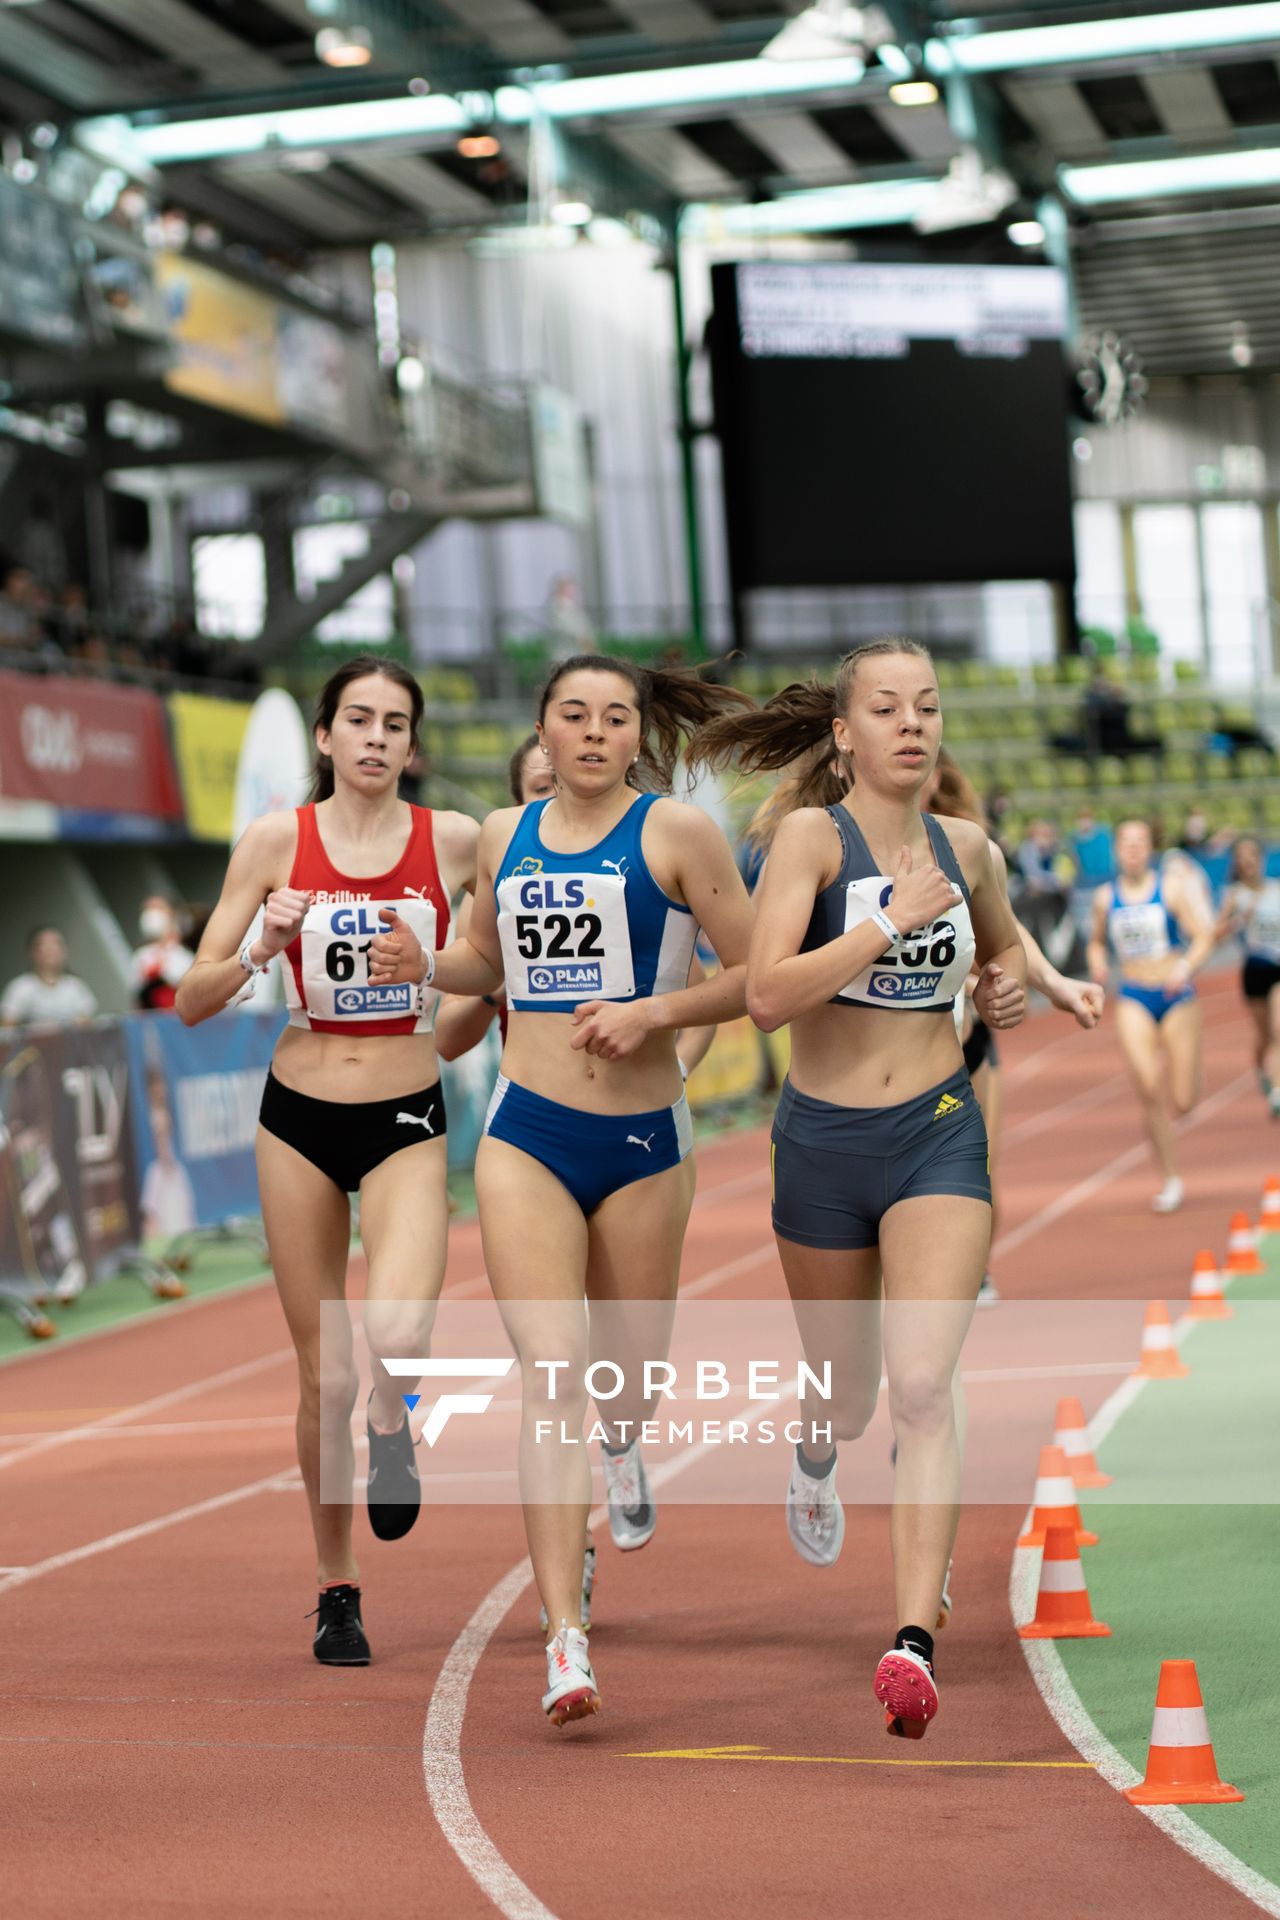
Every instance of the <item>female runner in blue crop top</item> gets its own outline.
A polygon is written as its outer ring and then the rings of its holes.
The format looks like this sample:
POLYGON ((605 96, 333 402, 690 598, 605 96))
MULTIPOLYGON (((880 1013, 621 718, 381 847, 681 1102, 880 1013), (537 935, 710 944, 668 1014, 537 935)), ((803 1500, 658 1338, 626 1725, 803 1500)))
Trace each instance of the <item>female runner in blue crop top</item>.
MULTIPOLYGON (((974 1005, 991 1027, 1013 1026, 1024 1013, 1025 957, 981 827, 958 819, 943 826, 920 809, 942 740, 939 698, 931 658, 915 642, 885 639, 845 656, 833 686, 792 686, 749 717, 727 716, 699 734, 690 758, 765 774, 797 763, 760 887, 748 969, 748 1011, 767 1032, 790 1022, 792 1054, 773 1132, 774 1222, 780 1256, 811 1365, 830 1357, 835 1390, 829 1410, 833 1439, 856 1438, 874 1412, 880 1370, 866 1367, 862 1341, 875 1338, 883 1288, 883 1352, 897 1449, 892 1534, 899 1630, 873 1685, 890 1733, 920 1738, 938 1707, 932 1639, 958 1519, 960 1451, 952 1380, 985 1267, 991 1215, 985 1128, 964 1064, 953 1008, 975 957, 981 969, 974 1005)), ((831 1565, 843 1545, 844 1515, 834 1489, 835 1446, 819 1435, 798 1450, 788 1493, 788 1529, 797 1552, 814 1565, 831 1565)))
POLYGON ((541 696, 538 727, 557 784, 554 799, 490 814, 481 832, 475 904, 467 937, 431 957, 398 925, 370 954, 377 978, 422 980, 447 992, 484 993, 504 978, 511 1017, 500 1077, 476 1163, 477 1194, 487 1269, 523 1370, 521 1485, 531 1559, 551 1628, 543 1709, 556 1726, 598 1710, 599 1698, 579 1618, 590 1479, 585 1447, 548 1444, 537 1432, 581 1434, 588 1362, 607 1358, 622 1368, 627 1388, 601 1411, 611 1534, 623 1549, 643 1546, 657 1516, 634 1431, 653 1406, 642 1394, 642 1358, 663 1359, 693 1189, 692 1136, 675 1047, 677 1029, 721 1023, 743 1013, 750 906, 724 834, 700 809, 636 787, 637 769, 651 786, 667 790, 681 740, 744 696, 678 672, 653 672, 602 656, 578 656, 558 666, 541 696), (695 987, 686 987, 698 926, 707 932, 723 970, 695 987))
POLYGON ((1192 978, 1214 951, 1215 931, 1199 890, 1190 883, 1184 860, 1156 865, 1153 832, 1147 820, 1131 819, 1117 825, 1114 838, 1117 879, 1096 889, 1088 954, 1093 979, 1105 984, 1113 954, 1120 981, 1116 1004, 1117 1030, 1163 1183, 1152 1202, 1154 1212, 1175 1212, 1183 1200, 1183 1183, 1178 1173, 1170 1113, 1182 1117, 1194 1107, 1200 1089, 1201 1011, 1192 978), (1164 1064, 1167 1068, 1167 1106, 1164 1064))

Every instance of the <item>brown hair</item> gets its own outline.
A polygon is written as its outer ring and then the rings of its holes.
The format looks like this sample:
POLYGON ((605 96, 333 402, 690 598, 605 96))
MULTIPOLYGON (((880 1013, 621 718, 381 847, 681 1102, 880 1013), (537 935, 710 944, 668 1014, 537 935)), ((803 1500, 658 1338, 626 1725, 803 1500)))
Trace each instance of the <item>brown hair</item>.
POLYGON ((929 650, 911 639, 887 636, 856 647, 841 659, 832 685, 816 679, 791 683, 749 713, 725 713, 701 727, 690 748, 689 763, 722 770, 733 761, 747 775, 787 771, 787 776, 757 811, 748 831, 757 844, 766 844, 784 815, 800 807, 826 807, 842 800, 851 781, 843 774, 832 728, 833 719, 847 711, 860 663, 869 658, 904 654, 930 660, 929 650))
POLYGON ((940 749, 937 767, 937 779, 934 792, 928 803, 928 811, 944 817, 957 817, 969 820, 989 830, 984 806, 976 790, 955 759, 944 747, 940 749))
POLYGON ((515 805, 524 805, 522 787, 525 761, 530 752, 541 744, 537 732, 530 732, 512 754, 508 766, 508 787, 515 805))
MULTIPOLYGON (((411 732, 416 746, 425 708, 423 693, 417 680, 407 668, 393 659, 366 652, 354 657, 335 670, 323 686, 317 698, 313 718, 313 729, 331 730, 346 688, 356 680, 376 674, 391 682, 409 696, 411 732)), ((310 799, 315 802, 329 797, 335 792, 332 760, 317 749, 310 799)))
POLYGON ((558 664, 540 692, 537 717, 541 723, 556 686, 568 675, 582 671, 614 674, 629 682, 639 710, 641 742, 638 763, 628 774, 628 784, 669 793, 681 746, 709 728, 726 723, 732 710, 744 721, 753 710, 750 698, 739 690, 703 679, 695 669, 642 667, 626 660, 601 654, 581 654, 558 664))

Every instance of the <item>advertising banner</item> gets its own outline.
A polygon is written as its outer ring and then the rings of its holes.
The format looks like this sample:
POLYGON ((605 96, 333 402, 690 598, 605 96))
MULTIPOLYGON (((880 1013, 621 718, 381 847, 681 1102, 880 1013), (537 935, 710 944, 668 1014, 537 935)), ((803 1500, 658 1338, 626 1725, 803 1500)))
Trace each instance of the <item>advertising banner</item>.
POLYGON ((158 695, 137 689, 51 677, 40 678, 0 671, 0 794, 6 799, 43 802, 70 812, 133 815, 177 823, 182 818, 182 802, 170 748, 163 704, 158 695))
POLYGON ((0 329, 48 345, 82 350, 88 343, 88 327, 80 295, 80 285, 73 243, 70 211, 46 195, 18 185, 0 173, 0 329))
POLYGON ((212 267, 173 253, 156 256, 156 279, 164 295, 169 337, 175 349, 175 363, 166 373, 165 382, 171 391, 210 406, 273 425, 282 425, 286 417, 278 389, 276 353, 278 304, 272 297, 212 267))
POLYGON ((196 839, 228 845, 232 839, 237 771, 252 709, 249 704, 195 694, 171 695, 167 702, 189 833, 196 839))
POLYGON ((258 1112, 271 1055, 285 1019, 281 1011, 225 1013, 191 1030, 169 1014, 136 1015, 125 1023, 135 1093, 133 1113, 139 1174, 143 1238, 169 1240, 192 1229, 258 1214, 260 1208, 254 1153, 258 1112))
POLYGON ((88 1282, 110 1273, 139 1243, 138 1181, 123 1030, 117 1021, 14 1035, 0 1041, 0 1151, 5 1203, 0 1219, 0 1284, 25 1294, 74 1298, 88 1282))

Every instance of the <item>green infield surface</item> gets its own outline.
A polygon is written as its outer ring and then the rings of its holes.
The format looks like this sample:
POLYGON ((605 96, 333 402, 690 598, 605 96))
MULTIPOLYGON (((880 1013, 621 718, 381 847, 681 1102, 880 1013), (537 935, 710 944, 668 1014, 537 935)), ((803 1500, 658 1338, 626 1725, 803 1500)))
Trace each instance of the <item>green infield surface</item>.
POLYGON ((1190 1657, 1196 1664, 1220 1776, 1245 1792, 1244 1804, 1183 1809, 1203 1829, 1263 1877, 1280 1884, 1280 1673, 1273 1618, 1280 1571, 1280 1234, 1260 1242, 1267 1273, 1233 1280, 1227 1290, 1233 1318, 1198 1323, 1180 1340, 1189 1378, 1149 1381, 1097 1449, 1098 1466, 1115 1477, 1112 1487, 1081 1497, 1085 1524, 1099 1535, 1099 1545, 1082 1553, 1094 1616, 1113 1629, 1111 1639, 1054 1642, 1089 1718, 1118 1751, 1143 1775, 1161 1660, 1190 1657))
POLYGON ((170 1300, 154 1298, 142 1278, 122 1275, 95 1283, 69 1306, 49 1302, 43 1310, 58 1331, 53 1339, 34 1340, 11 1314, 0 1312, 0 1363, 18 1356, 56 1349, 67 1340, 95 1333, 122 1323, 158 1315, 181 1313, 188 1302, 262 1281, 267 1265, 261 1247, 243 1239, 197 1246, 190 1270, 179 1276, 186 1290, 186 1299, 170 1300))

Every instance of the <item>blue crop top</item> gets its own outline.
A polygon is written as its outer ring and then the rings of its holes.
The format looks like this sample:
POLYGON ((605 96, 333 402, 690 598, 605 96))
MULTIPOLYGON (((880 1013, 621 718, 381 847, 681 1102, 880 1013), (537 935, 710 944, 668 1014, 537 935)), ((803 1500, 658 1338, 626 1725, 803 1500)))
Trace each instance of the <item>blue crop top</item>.
POLYGON ((545 846, 538 828, 548 800, 526 804, 494 881, 508 1004, 517 1011, 567 1012, 587 1000, 625 1001, 678 991, 686 987, 698 929, 691 909, 668 898, 651 876, 642 851, 643 824, 658 794, 639 795, 609 834, 589 850, 559 853, 545 846))

